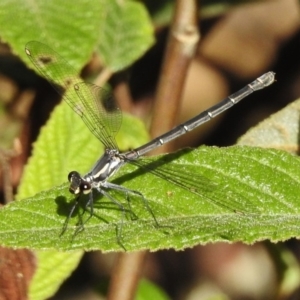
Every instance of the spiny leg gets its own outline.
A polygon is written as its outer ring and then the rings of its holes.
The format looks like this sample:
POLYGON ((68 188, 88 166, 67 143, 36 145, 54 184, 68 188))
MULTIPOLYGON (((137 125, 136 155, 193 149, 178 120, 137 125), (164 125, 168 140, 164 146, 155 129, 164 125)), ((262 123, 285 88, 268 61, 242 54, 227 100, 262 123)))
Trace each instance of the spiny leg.
MULTIPOLYGON (((93 198, 92 191, 89 195, 89 200, 88 200, 84 210, 82 214, 79 214, 80 221, 79 222, 80 225, 76 230, 74 234, 76 236, 79 232, 83 230, 84 226, 85 223, 92 217, 93 213, 93 198), (90 214, 87 220, 83 221, 83 216, 88 206, 92 207, 91 208, 90 210, 90 214)), ((80 197, 83 195, 80 195, 76 197, 75 202, 71 209, 67 218, 64 223, 62 231, 60 235, 61 236, 64 234, 67 229, 68 225, 69 222, 73 214, 79 203, 80 197)))
MULTIPOLYGON (((120 191, 126 194, 126 200, 128 203, 131 211, 131 209, 130 200, 128 196, 129 192, 130 193, 137 195, 142 198, 144 205, 149 213, 150 213, 155 222, 155 225, 158 227, 164 227, 160 225, 159 224, 147 200, 141 192, 134 190, 129 189, 119 185, 111 183, 112 182, 106 182, 106 187, 120 191)), ((133 212, 134 216, 137 216, 134 214, 133 212)))
POLYGON ((86 210, 90 211, 89 212, 89 217, 83 222, 82 223, 82 228, 86 222, 87 223, 89 219, 93 216, 94 212, 94 205, 93 192, 92 190, 89 194, 89 198, 86 204, 83 212, 81 216, 82 218, 86 210), (90 209, 87 208, 89 207, 90 209))
POLYGON ((89 198, 86 204, 82 214, 79 214, 80 223, 79 221, 80 226, 78 226, 74 234, 75 236, 80 232, 84 230, 84 226, 93 215, 94 213, 94 203, 93 194, 92 190, 89 194, 89 198), (90 213, 88 217, 84 222, 83 220, 83 216, 88 207, 90 207, 89 211, 90 213))
POLYGON ((78 205, 80 196, 77 196, 75 200, 75 202, 70 211, 69 214, 66 219, 64 223, 63 228, 60 234, 61 237, 65 232, 67 229, 69 221, 71 218, 75 209, 76 209, 77 205, 78 205))
POLYGON ((119 207, 122 212, 122 216, 120 224, 120 227, 117 226, 116 228, 117 242, 124 250, 125 251, 127 251, 125 247, 121 241, 123 225, 124 220, 125 216, 125 209, 123 205, 118 201, 115 199, 108 193, 104 190, 99 188, 97 190, 102 194, 112 201, 115 204, 119 207))

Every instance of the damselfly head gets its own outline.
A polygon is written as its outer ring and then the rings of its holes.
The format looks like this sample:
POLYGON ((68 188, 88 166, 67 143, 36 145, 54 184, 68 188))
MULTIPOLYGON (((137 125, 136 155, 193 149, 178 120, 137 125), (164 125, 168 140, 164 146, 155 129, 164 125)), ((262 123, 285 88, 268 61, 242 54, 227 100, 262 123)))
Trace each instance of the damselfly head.
POLYGON ((73 194, 77 195, 81 193, 86 194, 90 193, 91 189, 92 188, 90 183, 82 178, 80 174, 76 171, 73 171, 68 174, 68 179, 70 183, 69 191, 73 194))

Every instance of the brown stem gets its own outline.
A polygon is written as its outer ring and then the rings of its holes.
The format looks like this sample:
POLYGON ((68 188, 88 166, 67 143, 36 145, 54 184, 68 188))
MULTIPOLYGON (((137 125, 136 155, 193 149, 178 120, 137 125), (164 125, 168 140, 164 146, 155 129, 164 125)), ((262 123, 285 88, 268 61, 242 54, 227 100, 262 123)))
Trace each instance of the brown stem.
POLYGON ((10 159, 15 157, 21 154, 21 152, 22 152, 20 143, 18 139, 15 139, 14 145, 14 149, 4 149, 0 148, 0 167, 2 168, 3 184, 4 198, 5 204, 6 204, 13 201, 13 186, 11 176, 11 171, 10 162, 9 164, 10 159))
MULTIPOLYGON (((199 39, 199 35, 197 25, 197 15, 198 9, 196 0, 177 0, 175 7, 175 11, 168 39, 168 43, 164 59, 156 96, 156 101, 154 106, 151 133, 151 137, 156 137, 174 127, 178 113, 180 109, 180 103, 188 67, 195 53, 199 39)), ((151 154, 155 154, 173 151, 172 145, 169 143, 158 149, 151 154)))
POLYGON ((124 72, 120 72, 114 76, 111 81, 113 85, 114 89, 114 95, 117 100, 118 105, 124 113, 125 112, 132 113, 133 109, 133 102, 130 91, 128 83, 127 76, 124 72))
POLYGON ((11 173, 10 166, 8 160, 8 155, 4 152, 5 150, 4 149, 0 149, 0 165, 2 169, 3 183, 3 187, 5 204, 9 203, 9 202, 13 201, 13 189, 11 179, 11 173))
POLYGON ((120 300, 118 299, 127 300, 135 299, 135 295, 140 276, 147 252, 145 251, 139 251, 141 252, 125 253, 119 253, 113 271, 107 299, 110 300, 120 300))
POLYGON ((108 68, 104 68, 94 81, 95 84, 101 87, 109 80, 112 75, 112 71, 108 68))

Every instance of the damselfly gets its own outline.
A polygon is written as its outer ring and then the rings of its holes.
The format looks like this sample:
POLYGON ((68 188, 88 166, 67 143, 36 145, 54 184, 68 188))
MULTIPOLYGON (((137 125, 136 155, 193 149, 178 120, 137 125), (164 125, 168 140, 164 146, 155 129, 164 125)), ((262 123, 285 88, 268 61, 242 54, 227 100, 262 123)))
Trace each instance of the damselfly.
MULTIPOLYGON (((275 73, 269 72, 261 76, 237 92, 231 95, 219 103, 166 133, 135 149, 121 154, 115 141, 115 137, 120 128, 122 120, 122 115, 121 111, 116 104, 112 96, 103 89, 95 85, 83 82, 80 78, 75 75, 76 73, 66 60, 48 46, 39 42, 33 41, 27 44, 25 49, 26 53, 40 73, 52 83, 54 88, 62 95, 67 103, 82 119, 91 132, 101 141, 105 148, 105 152, 86 175, 82 176, 76 171, 69 172, 68 178, 70 185, 69 189, 72 194, 78 196, 65 224, 65 229, 78 203, 79 196, 83 194, 89 194, 89 198, 86 207, 90 207, 90 218, 93 214, 93 202, 94 202, 92 190, 96 189, 99 193, 108 198, 121 208, 124 217, 125 210, 123 205, 113 197, 110 194, 107 190, 111 189, 123 192, 127 198, 129 194, 134 194, 139 196, 143 201, 147 209, 151 214, 157 225, 158 223, 153 212, 144 196, 139 192, 108 181, 109 178, 113 175, 126 163, 132 163, 142 167, 160 177, 166 179, 187 189, 193 192, 193 186, 180 179, 182 174, 177 176, 175 181, 170 175, 158 168, 143 165, 141 157, 152 150, 192 130, 223 112, 253 92, 265 88, 274 82, 275 78, 275 73)), ((120 243, 120 238, 118 235, 118 240, 120 243)))

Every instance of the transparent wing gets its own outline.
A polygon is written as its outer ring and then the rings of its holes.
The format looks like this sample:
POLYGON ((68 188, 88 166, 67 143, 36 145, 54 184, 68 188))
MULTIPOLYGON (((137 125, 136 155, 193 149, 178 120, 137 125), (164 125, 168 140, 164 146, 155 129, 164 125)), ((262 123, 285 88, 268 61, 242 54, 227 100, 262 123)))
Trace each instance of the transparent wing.
POLYGON ((159 159, 150 157, 144 157, 137 160, 128 160, 128 162, 140 168, 136 172, 138 173, 149 172, 156 176, 184 189, 191 193, 196 194, 210 203, 229 210, 233 212, 248 213, 258 213, 258 208, 242 195, 233 191, 228 191, 225 184, 216 183, 210 179, 195 173, 193 169, 189 169, 187 164, 183 169, 180 165, 171 163, 178 154, 190 151, 192 149, 186 149, 175 153, 167 154, 159 159))
POLYGON ((122 119, 122 115, 121 111, 117 106, 113 98, 101 88, 91 84, 85 83, 76 75, 77 73, 69 63, 57 53, 45 44, 35 41, 31 41, 25 45, 25 52, 37 69, 41 75, 47 79, 58 93, 62 95, 64 100, 82 119, 90 130, 103 144, 106 148, 113 149, 117 149, 115 137, 121 125, 122 119))
POLYGON ((106 148, 113 149, 118 149, 114 138, 120 128, 122 120, 122 113, 116 104, 111 94, 102 88, 90 83, 81 82, 73 87, 81 101, 82 106, 76 106, 77 104, 70 101, 72 104, 71 106, 82 119, 93 134, 104 144, 106 148))

